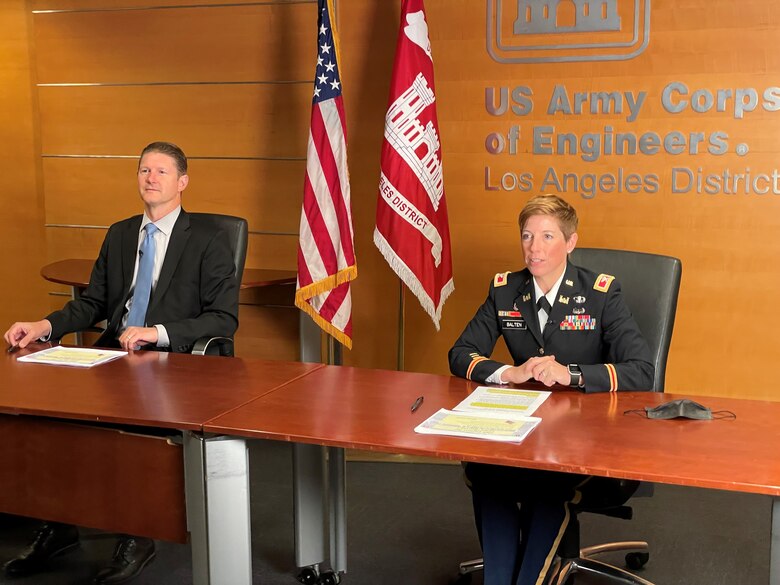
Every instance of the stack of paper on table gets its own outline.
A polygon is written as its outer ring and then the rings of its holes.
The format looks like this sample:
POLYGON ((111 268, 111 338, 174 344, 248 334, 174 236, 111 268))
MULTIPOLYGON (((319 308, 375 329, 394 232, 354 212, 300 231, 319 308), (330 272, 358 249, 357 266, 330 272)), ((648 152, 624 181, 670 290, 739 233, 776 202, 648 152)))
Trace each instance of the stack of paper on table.
POLYGON ((21 362, 40 363, 54 365, 62 365, 78 367, 90 367, 104 363, 118 358, 128 354, 124 351, 71 347, 65 347, 57 346, 18 358, 17 361, 21 362))
POLYGON ((415 432, 426 434, 434 434, 478 438, 511 442, 520 442, 541 422, 540 418, 530 416, 547 398, 551 392, 507 388, 503 387, 496 388, 480 386, 452 410, 441 409, 415 428, 415 432))

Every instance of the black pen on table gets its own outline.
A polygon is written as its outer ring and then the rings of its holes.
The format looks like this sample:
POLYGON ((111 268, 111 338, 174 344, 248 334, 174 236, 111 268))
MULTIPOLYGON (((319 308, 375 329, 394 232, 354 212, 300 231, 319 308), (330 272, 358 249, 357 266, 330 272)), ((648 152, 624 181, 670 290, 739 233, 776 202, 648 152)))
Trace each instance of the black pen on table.
POLYGON ((424 400, 424 396, 419 396, 414 402, 411 407, 411 413, 414 413, 422 404, 424 400))
POLYGON ((19 345, 17 344, 11 344, 7 349, 7 353, 12 354, 10 353, 14 353, 19 350, 19 345))

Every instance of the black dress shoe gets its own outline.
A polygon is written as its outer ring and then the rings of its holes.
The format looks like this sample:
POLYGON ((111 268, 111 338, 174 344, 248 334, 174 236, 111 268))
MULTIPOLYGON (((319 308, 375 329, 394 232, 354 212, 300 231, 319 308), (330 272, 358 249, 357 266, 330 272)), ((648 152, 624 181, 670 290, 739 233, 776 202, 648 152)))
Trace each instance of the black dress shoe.
POLYGON ((77 528, 71 525, 56 523, 44 523, 36 532, 31 544, 17 557, 7 562, 4 566, 4 573, 10 577, 19 577, 29 575, 43 571, 47 569, 47 562, 52 558, 75 549, 79 543, 79 536, 77 528))
POLYGON ((126 582, 140 574, 143 569, 155 556, 155 545, 152 539, 139 537, 125 536, 120 536, 111 563, 100 571, 95 578, 95 585, 112 585, 126 582))

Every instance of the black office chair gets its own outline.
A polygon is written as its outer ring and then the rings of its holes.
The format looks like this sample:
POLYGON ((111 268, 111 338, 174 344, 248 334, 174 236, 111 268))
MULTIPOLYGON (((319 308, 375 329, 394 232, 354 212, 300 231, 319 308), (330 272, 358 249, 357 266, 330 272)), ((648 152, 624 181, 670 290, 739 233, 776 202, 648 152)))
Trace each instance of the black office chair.
MULTIPOLYGON (((246 220, 239 217, 219 214, 197 213, 190 213, 189 215, 207 219, 215 223, 218 228, 226 232, 234 261, 236 277, 240 286, 245 263, 248 240, 248 224, 246 220)), ((195 355, 210 355, 233 356, 234 352, 233 339, 224 337, 201 337, 194 344, 191 353, 195 355)), ((105 321, 94 326, 83 330, 84 332, 103 333, 105 329, 105 321)))
MULTIPOLYGON (((664 390, 666 364, 673 331, 682 270, 681 260, 672 257, 628 251, 591 248, 577 248, 569 255, 572 263, 599 273, 615 275, 620 283, 625 300, 650 348, 655 368, 653 391, 660 392, 664 390)), ((630 551, 626 556, 627 567, 634 570, 642 568, 649 559, 648 544, 643 541, 616 542, 580 548, 579 513, 588 512, 628 519, 632 518, 632 508, 624 505, 632 496, 652 496, 653 485, 645 482, 596 478, 605 483, 604 498, 601 502, 588 501, 575 510, 558 548, 558 555, 549 580, 550 585, 568 584, 576 573, 597 577, 599 581, 625 585, 652 585, 651 583, 624 570, 594 559, 593 557, 607 552, 630 551)), ((461 563, 457 583, 463 585, 469 581, 470 574, 483 568, 482 559, 461 563)))
POLYGON ((654 360, 655 376, 653 391, 664 392, 666 364, 673 331, 682 270, 681 260, 673 257, 629 251, 593 248, 576 248, 570 255, 570 261, 574 264, 599 273, 607 273, 615 276, 620 283, 625 300, 650 348, 654 360))
MULTIPOLYGON (((248 240, 248 224, 245 219, 234 216, 217 214, 197 213, 193 213, 189 215, 208 219, 214 222, 218 228, 226 232, 233 255, 235 267, 235 276, 240 286, 245 263, 248 240)), ((195 355, 211 355, 234 356, 234 344, 232 338, 222 337, 202 337, 197 340, 193 346, 191 353, 195 355)))

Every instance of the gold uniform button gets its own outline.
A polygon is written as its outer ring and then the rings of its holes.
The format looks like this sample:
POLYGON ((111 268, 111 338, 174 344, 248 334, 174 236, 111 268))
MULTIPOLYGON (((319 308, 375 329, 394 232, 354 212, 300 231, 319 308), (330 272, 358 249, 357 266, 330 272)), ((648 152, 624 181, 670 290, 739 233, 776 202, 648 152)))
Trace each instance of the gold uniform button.
POLYGON ((544 354, 544 348, 541 348, 540 346, 539 350, 539 354, 544 354))

